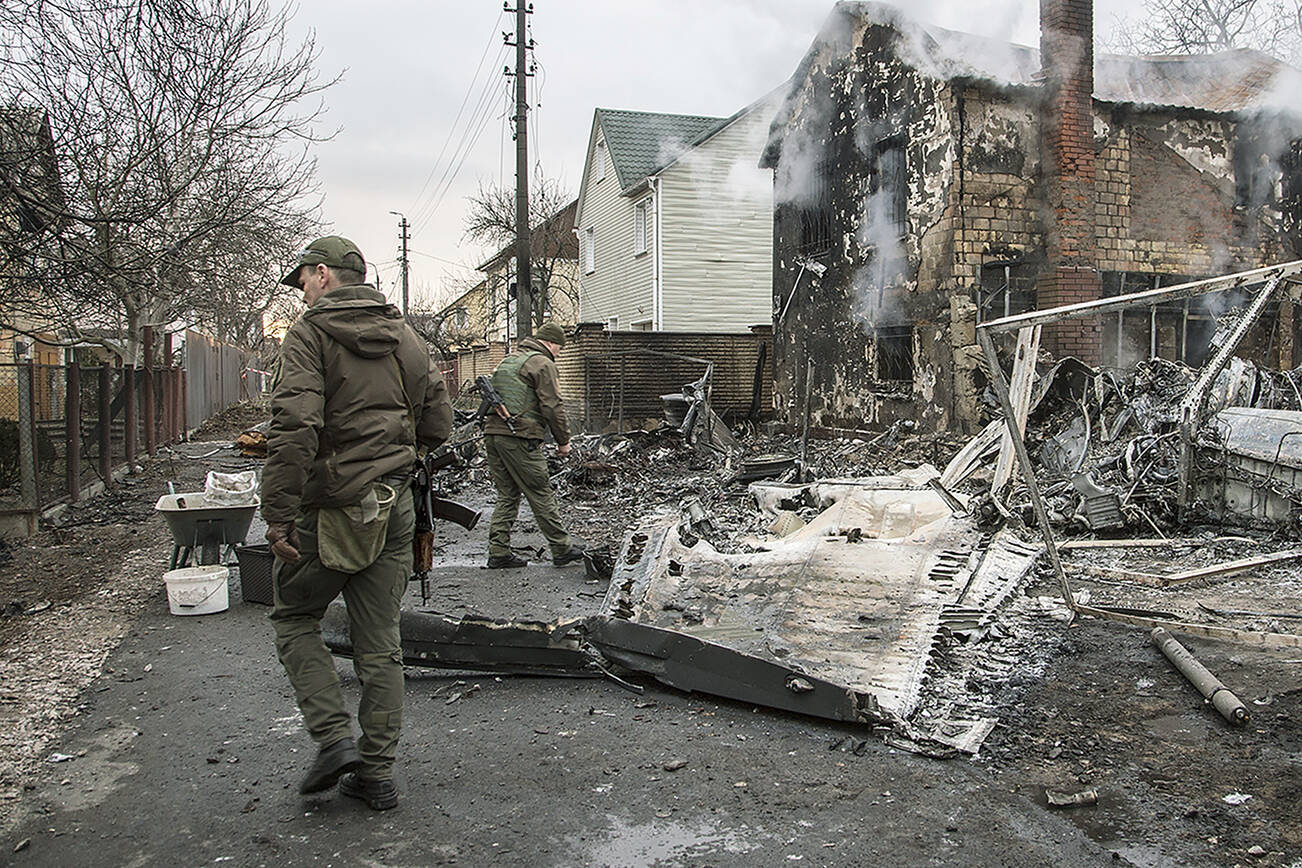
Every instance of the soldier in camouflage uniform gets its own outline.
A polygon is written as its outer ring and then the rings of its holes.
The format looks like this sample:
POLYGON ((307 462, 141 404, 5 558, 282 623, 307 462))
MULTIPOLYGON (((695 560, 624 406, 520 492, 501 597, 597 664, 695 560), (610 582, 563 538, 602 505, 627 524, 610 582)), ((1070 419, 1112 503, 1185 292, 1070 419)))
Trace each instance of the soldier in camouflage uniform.
POLYGON ((341 791, 379 810, 395 807, 399 798, 392 778, 403 705, 403 676, 399 627, 400 603, 411 574, 414 509, 408 481, 418 444, 431 449, 449 438, 452 416, 446 388, 424 342, 405 324, 402 314, 375 289, 363 283, 366 265, 355 245, 340 236, 328 236, 305 248, 281 283, 301 288, 308 308, 285 335, 272 398, 272 412, 261 492, 268 539, 274 554, 272 619, 279 658, 286 669, 307 729, 318 746, 318 756, 300 786, 301 793, 324 791, 339 782, 341 791), (356 744, 333 661, 321 638, 321 620, 329 604, 342 593, 347 607, 355 670, 362 687, 357 719, 362 733, 356 744))
POLYGON ((550 322, 539 327, 534 336, 522 339, 515 353, 505 358, 492 375, 492 384, 506 404, 497 413, 487 415, 484 426, 487 461, 498 494, 490 524, 488 568, 522 567, 528 562, 511 552, 510 531, 518 512, 521 494, 528 500, 535 519, 550 548, 553 564, 560 567, 583 559, 583 549, 573 543, 561 523, 558 506, 540 444, 549 429, 562 458, 570 453, 570 431, 559 390, 558 373, 555 361, 567 339, 560 326, 550 322))

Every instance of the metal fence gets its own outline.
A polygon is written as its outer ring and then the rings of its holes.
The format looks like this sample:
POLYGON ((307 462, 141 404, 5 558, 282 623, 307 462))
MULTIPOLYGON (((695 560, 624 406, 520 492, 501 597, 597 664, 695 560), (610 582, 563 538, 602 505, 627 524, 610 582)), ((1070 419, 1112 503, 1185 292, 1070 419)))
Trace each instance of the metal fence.
MULTIPOLYGON (((77 501, 86 495, 88 487, 98 482, 112 486, 114 470, 134 464, 140 454, 154 454, 159 445, 183 439, 187 431, 238 401, 261 394, 265 377, 255 356, 191 332, 187 334, 186 364, 194 363, 194 371, 172 365, 134 369, 104 364, 97 366, 0 363, 0 519, 7 530, 21 524, 32 531, 41 510, 61 501, 77 501)), ((152 333, 147 333, 145 357, 152 358, 152 333)), ((171 359, 169 339, 163 358, 171 359)))

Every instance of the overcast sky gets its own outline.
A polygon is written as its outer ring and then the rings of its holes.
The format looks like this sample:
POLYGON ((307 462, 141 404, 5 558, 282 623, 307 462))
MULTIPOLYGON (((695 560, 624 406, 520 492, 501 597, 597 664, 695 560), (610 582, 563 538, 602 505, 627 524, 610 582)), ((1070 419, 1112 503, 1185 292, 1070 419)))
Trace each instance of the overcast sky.
MULTIPOLYGON (((399 210, 411 220, 411 282, 414 300, 426 293, 441 303, 451 299, 454 279, 474 277, 473 268, 493 252, 462 238, 465 200, 481 182, 513 183, 515 155, 509 120, 515 109, 502 66, 514 66, 514 50, 503 45, 502 31, 514 31, 514 15, 503 12, 501 0, 377 0, 363 6, 352 0, 316 0, 301 4, 292 22, 300 35, 314 30, 322 77, 343 76, 326 94, 328 125, 341 131, 317 148, 324 217, 334 231, 351 237, 381 272, 384 291, 396 301, 400 296, 397 261, 399 210)), ((595 107, 727 117, 788 79, 834 3, 828 0, 536 0, 530 21, 537 65, 529 136, 532 160, 576 196, 595 107)), ((1029 45, 1038 45, 1038 0, 917 0, 906 7, 918 21, 1029 45)), ((1134 6, 1117 0, 1096 0, 1096 38, 1106 40, 1120 12, 1134 6)))

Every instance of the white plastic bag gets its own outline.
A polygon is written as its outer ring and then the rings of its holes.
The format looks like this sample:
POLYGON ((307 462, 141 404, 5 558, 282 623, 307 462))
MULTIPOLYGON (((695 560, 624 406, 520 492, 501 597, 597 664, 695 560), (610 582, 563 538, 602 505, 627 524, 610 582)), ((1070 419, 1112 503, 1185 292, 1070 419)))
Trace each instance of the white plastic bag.
POLYGON ((207 474, 204 492, 206 504, 210 506, 243 506, 258 503, 256 470, 249 470, 237 473, 222 473, 211 471, 207 474))

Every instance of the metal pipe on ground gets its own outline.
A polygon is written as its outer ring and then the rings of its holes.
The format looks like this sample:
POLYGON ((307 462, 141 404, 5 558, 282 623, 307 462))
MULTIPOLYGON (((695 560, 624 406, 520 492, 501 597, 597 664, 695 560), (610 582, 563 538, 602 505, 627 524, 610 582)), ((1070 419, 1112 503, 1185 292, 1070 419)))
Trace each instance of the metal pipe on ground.
POLYGON ((1218 712, 1229 722, 1236 725, 1244 725, 1250 716, 1245 706, 1228 688, 1205 668, 1191 653, 1162 627, 1152 629, 1152 642, 1218 712))

